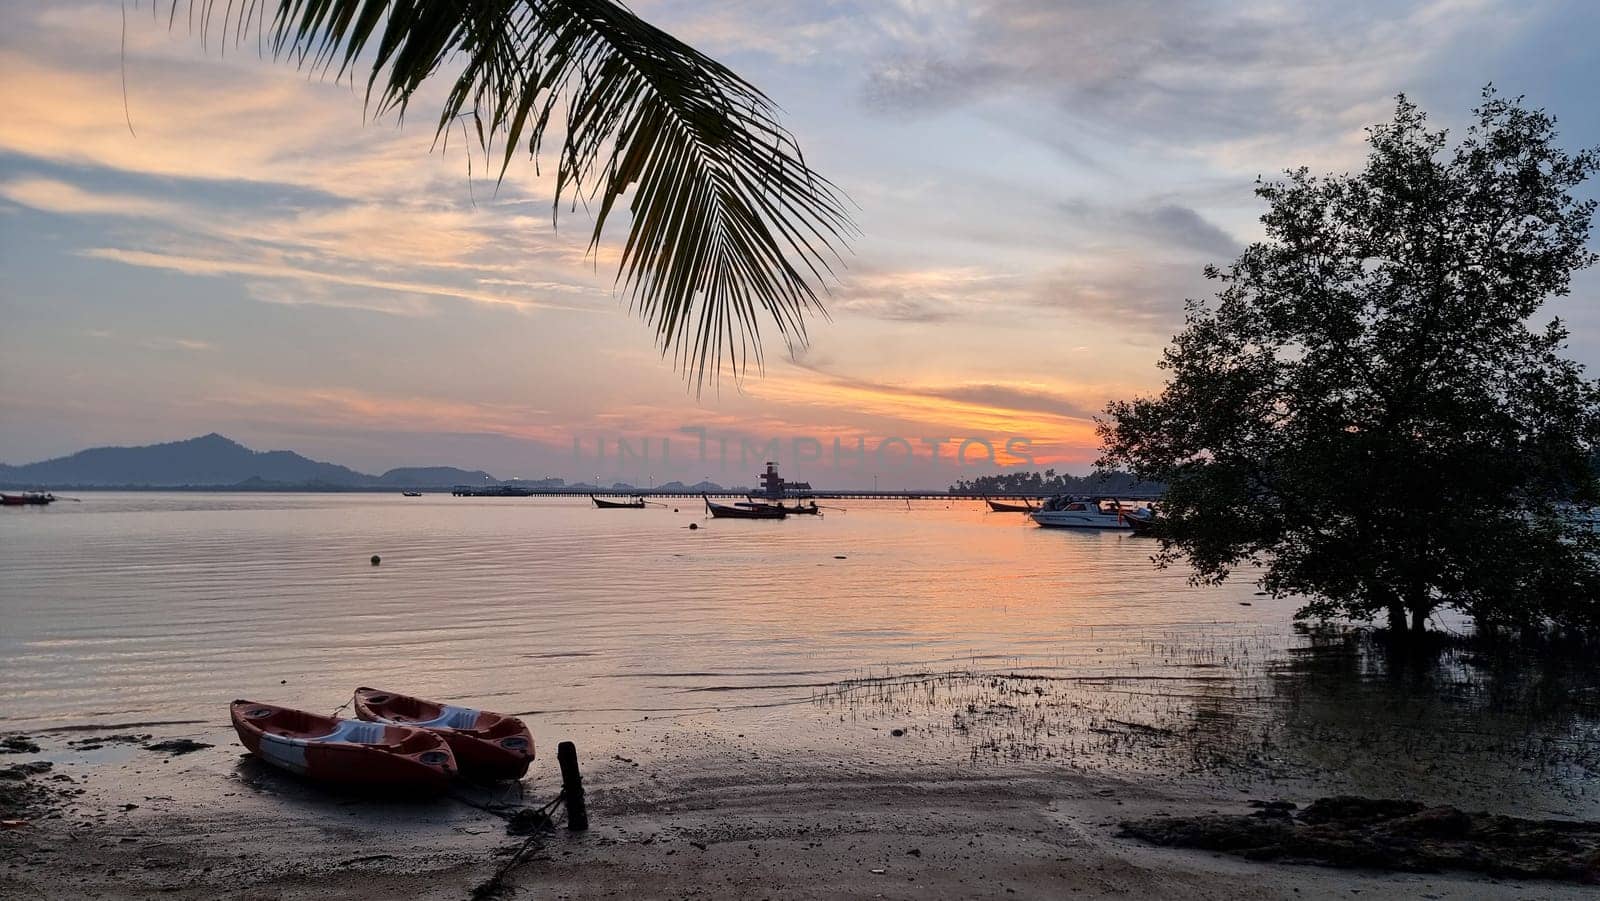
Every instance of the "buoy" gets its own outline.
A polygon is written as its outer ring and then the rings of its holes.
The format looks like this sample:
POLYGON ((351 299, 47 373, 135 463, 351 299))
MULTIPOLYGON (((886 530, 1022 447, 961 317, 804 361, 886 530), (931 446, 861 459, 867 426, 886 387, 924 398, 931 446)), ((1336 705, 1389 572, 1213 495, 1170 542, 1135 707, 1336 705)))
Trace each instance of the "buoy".
POLYGON ((692 522, 689 526, 689 530, 694 530, 698 529, 698 524, 692 522))
POLYGON ((381 560, 381 556, 374 554, 370 559, 371 565, 376 566, 380 565, 381 560))
POLYGON ((678 513, 679 511, 679 509, 675 507, 673 510, 674 513, 678 513))

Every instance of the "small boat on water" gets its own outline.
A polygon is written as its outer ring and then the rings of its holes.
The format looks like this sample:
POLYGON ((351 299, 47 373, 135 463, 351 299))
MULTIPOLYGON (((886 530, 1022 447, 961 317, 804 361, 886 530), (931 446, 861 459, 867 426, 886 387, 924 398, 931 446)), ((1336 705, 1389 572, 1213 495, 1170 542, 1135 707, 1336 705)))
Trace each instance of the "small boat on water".
POLYGON ((630 508, 641 509, 646 506, 646 502, 642 497, 638 497, 630 501, 613 501, 603 500, 590 494, 590 498, 598 509, 611 509, 630 508))
POLYGON ((421 497, 423 496, 422 492, 408 491, 407 492, 403 492, 403 496, 408 497, 421 497))
POLYGON ((1092 500, 1067 496, 1060 496, 1048 500, 1029 516, 1040 526, 1062 528, 1101 529, 1132 529, 1131 519, 1149 515, 1147 507, 1138 507, 1115 500, 1105 499, 1092 500))
POLYGON ((985 498, 986 503, 992 512, 1007 512, 1030 513, 1034 512, 1037 508, 1030 504, 1012 504, 1000 502, 985 498))
POLYGON ((780 509, 790 515, 821 515, 821 508, 813 501, 808 505, 797 502, 794 506, 786 506, 779 502, 747 500, 746 502, 737 502, 734 506, 744 508, 759 508, 780 509))
POLYGON ((0 505, 8 506, 47 505, 56 501, 55 495, 44 492, 25 492, 17 495, 0 493, 0 505))
POLYGON ((1125 513, 1128 523, 1135 536, 1149 537, 1154 535, 1153 527, 1156 521, 1155 511, 1151 508, 1136 508, 1125 513))
POLYGON ((746 506, 717 504, 710 502, 708 497, 703 494, 703 499, 710 514, 715 518, 764 519, 783 519, 789 514, 782 506, 762 505, 746 506))
POLYGON ((450 746, 441 735, 422 729, 328 716, 246 700, 235 700, 230 707, 232 721, 242 743, 253 754, 272 765, 316 781, 349 788, 382 789, 413 794, 434 794, 445 791, 458 768, 450 746))
POLYGON ((438 735, 447 742, 464 777, 490 780, 523 778, 535 756, 534 740, 529 729, 520 719, 508 715, 445 704, 363 686, 354 692, 354 710, 359 719, 375 723, 424 729, 438 735))

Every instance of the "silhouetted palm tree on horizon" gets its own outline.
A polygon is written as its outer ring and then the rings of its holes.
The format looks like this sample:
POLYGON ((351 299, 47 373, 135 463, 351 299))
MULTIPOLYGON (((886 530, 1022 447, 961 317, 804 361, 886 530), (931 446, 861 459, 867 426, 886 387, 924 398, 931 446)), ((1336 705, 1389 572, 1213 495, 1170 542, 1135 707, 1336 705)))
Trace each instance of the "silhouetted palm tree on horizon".
MULTIPOLYGON (((214 29, 236 44, 253 32, 269 55, 339 79, 369 66, 366 97, 376 114, 404 112, 420 85, 438 73, 461 66, 438 118, 437 135, 470 124, 484 153, 499 153, 501 178, 520 147, 536 159, 550 127, 561 133, 554 201, 593 202, 595 221, 589 249, 595 250, 615 204, 632 187, 629 228, 620 256, 616 280, 634 310, 654 328, 659 345, 701 388, 727 364, 736 375, 761 358, 760 319, 771 318, 788 346, 806 342, 806 314, 825 314, 820 299, 854 229, 843 196, 833 184, 807 167, 795 138, 778 122, 771 99, 731 70, 641 19, 616 0, 275 0, 190 0, 189 27, 208 37, 214 29)), ((177 25, 179 2, 172 0, 168 25, 177 25)))

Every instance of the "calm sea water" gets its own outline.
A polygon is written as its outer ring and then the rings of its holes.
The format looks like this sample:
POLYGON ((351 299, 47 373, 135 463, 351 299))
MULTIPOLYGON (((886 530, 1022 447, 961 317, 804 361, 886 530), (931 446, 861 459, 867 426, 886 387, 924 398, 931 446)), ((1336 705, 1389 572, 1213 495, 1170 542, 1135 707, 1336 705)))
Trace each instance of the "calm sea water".
POLYGON ((775 522, 705 520, 698 500, 642 510, 597 510, 585 499, 471 499, 439 495, 87 493, 44 510, 7 510, 1 518, 0 679, 4 728, 121 718, 178 718, 210 715, 235 696, 265 697, 320 706, 358 684, 405 686, 520 710, 660 710, 686 708, 685 693, 744 686, 822 683, 867 674, 977 659, 1082 673, 1119 667, 1128 644, 1177 632, 1285 631, 1286 611, 1241 587, 1189 589, 1181 573, 1152 570, 1149 543, 1123 534, 1042 530, 1018 514, 986 514, 974 503, 850 502, 847 511, 775 522))
MULTIPOLYGON (((1124 534, 1040 529, 1019 514, 989 514, 974 502, 843 502, 848 511, 775 522, 705 520, 698 500, 642 510, 595 510, 586 499, 482 499, 362 494, 87 493, 44 509, 5 509, 0 525, 0 732, 81 724, 190 720, 224 724, 227 702, 243 697, 328 711, 364 684, 528 715, 536 722, 617 732, 650 719, 692 718, 700 729, 765 723, 775 738, 841 747, 848 737, 817 729, 820 722, 874 730, 914 721, 961 754, 1052 758, 1094 748, 1112 757, 1126 749, 1153 767, 1163 754, 1201 761, 1194 736, 1214 736, 1234 753, 1274 755, 1284 771, 1357 770, 1365 753, 1375 773, 1391 771, 1366 731, 1383 722, 1383 735, 1469 733, 1504 757, 1507 773, 1521 768, 1525 741, 1585 742, 1596 735, 1590 708, 1534 715, 1502 681, 1450 667, 1402 680, 1335 641, 1328 655, 1291 627, 1294 602, 1260 597, 1248 581, 1217 587, 1189 587, 1183 572, 1154 570, 1149 542, 1124 534)), ((1568 796, 1594 773, 1565 757, 1524 782, 1549 781, 1568 796)), ((1418 773, 1438 769, 1438 755, 1407 745, 1418 773)), ((1496 764, 1485 771, 1485 784, 1504 782, 1496 764)))

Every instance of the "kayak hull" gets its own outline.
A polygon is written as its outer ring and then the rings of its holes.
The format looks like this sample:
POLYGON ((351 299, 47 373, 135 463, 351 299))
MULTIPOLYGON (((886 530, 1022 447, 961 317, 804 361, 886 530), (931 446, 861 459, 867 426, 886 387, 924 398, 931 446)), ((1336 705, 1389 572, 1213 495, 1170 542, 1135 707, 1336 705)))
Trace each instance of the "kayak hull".
POLYGON ((535 757, 534 739, 528 727, 518 718, 493 712, 454 706, 379 689, 365 687, 355 690, 353 710, 364 721, 423 729, 437 735, 450 746, 463 777, 483 781, 516 780, 525 776, 535 757))
POLYGON ((236 700, 230 707, 231 718, 242 744, 254 755, 270 765, 323 784, 358 790, 375 790, 414 795, 432 795, 445 791, 459 770, 451 747, 440 737, 424 730, 360 722, 245 700, 236 700))

